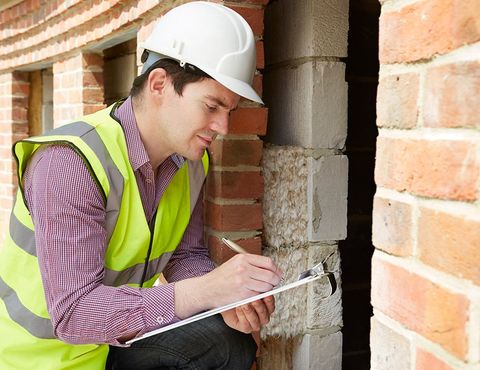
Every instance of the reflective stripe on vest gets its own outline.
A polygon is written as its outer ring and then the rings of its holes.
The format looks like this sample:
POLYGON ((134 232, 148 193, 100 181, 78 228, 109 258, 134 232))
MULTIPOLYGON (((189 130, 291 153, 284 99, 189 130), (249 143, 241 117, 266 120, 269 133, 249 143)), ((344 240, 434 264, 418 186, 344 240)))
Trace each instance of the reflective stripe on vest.
MULTIPOLYGON (((110 115, 111 107, 84 118, 84 121, 73 123, 54 130, 49 136, 30 138, 15 145, 15 152, 18 157, 19 184, 23 183, 23 174, 28 160, 42 144, 68 144, 81 156, 104 195, 106 211, 106 230, 109 244, 106 248, 103 284, 112 286, 128 285, 151 287, 167 263, 181 239, 202 188, 208 169, 208 157, 206 152, 201 161, 185 161, 184 165, 179 169, 166 189, 158 207, 153 236, 148 228, 134 174, 128 159, 128 152, 121 127, 110 115), (150 257, 146 261, 146 252, 149 242, 152 247, 150 257)), ((6 345, 0 339, 0 353, 8 353, 13 348, 24 348, 27 352, 37 348, 44 348, 47 356, 60 356, 62 365, 48 365, 49 368, 63 368, 67 363, 88 369, 103 363, 109 347, 104 345, 70 345, 54 339, 52 325, 47 311, 36 254, 33 223, 26 207, 20 185, 12 216, 5 248, 0 249, 0 331, 10 338, 6 345), (22 271, 15 270, 17 265, 22 266, 22 271)), ((0 368, 3 363, 0 358, 0 368)))
POLYGON ((50 338, 55 338, 53 331, 52 323, 50 319, 44 318, 37 316, 23 306, 14 290, 9 287, 0 276, 0 296, 3 300, 11 319, 22 326, 35 337, 47 339, 50 338))

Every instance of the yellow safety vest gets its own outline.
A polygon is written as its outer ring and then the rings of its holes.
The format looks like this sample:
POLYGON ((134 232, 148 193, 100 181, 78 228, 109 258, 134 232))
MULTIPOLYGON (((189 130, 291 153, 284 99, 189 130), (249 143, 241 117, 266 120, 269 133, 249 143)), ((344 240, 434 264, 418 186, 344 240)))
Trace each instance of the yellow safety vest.
POLYGON ((18 166, 19 189, 11 216, 9 230, 4 247, 0 251, 0 369, 39 369, 43 370, 74 369, 97 370, 104 369, 109 345, 101 344, 73 345, 62 342, 54 336, 52 324, 47 309, 36 253, 33 222, 25 203, 22 184, 24 172, 29 158, 44 144, 69 144, 83 159, 103 193, 106 210, 107 247, 104 261, 105 275, 103 283, 109 286, 125 285, 151 287, 158 277, 182 238, 191 216, 208 170, 208 157, 206 152, 200 161, 187 161, 176 173, 164 193, 159 203, 152 232, 146 220, 134 173, 130 165, 124 133, 119 123, 113 115, 115 105, 83 118, 79 121, 63 126, 44 136, 28 138, 15 144, 13 150, 18 166))

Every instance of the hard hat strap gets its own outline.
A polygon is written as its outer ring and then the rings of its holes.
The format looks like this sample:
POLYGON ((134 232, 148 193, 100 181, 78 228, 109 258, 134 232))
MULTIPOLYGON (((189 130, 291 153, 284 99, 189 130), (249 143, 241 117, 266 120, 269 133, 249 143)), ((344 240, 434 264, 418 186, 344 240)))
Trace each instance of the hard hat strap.
MULTIPOLYGON (((188 63, 183 63, 183 67, 186 72, 194 74, 200 76, 209 78, 213 78, 211 76, 204 72, 204 71, 193 65, 188 63)), ((182 63, 178 63, 180 64, 181 67, 182 65, 182 63)))
POLYGON ((173 61, 177 63, 188 73, 194 74, 198 76, 212 78, 207 73, 192 64, 181 61, 176 60, 160 54, 145 49, 142 54, 141 59, 142 63, 144 63, 141 74, 147 73, 157 67, 159 61, 167 59, 173 61))

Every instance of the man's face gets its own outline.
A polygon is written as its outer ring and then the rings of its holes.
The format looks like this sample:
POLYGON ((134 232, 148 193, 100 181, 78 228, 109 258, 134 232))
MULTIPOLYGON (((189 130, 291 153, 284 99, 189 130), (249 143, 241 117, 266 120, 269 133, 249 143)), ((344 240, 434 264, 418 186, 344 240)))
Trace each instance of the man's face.
POLYGON ((212 79, 206 78, 204 80, 186 85, 181 97, 174 91, 173 85, 169 82, 165 92, 165 97, 160 112, 160 119, 164 144, 172 151, 191 160, 199 160, 202 156, 204 151, 219 134, 224 135, 228 134, 229 114, 237 107, 240 97, 212 79))

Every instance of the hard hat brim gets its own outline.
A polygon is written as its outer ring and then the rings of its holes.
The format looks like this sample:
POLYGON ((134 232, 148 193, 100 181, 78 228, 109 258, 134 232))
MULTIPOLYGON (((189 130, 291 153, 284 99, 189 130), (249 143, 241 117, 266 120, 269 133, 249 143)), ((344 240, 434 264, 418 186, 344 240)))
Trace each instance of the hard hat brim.
POLYGON ((260 97, 256 92, 249 84, 245 82, 225 75, 217 72, 216 70, 204 67, 197 65, 198 69, 199 68, 210 76, 215 80, 228 89, 244 98, 251 100, 260 104, 265 104, 260 97))

